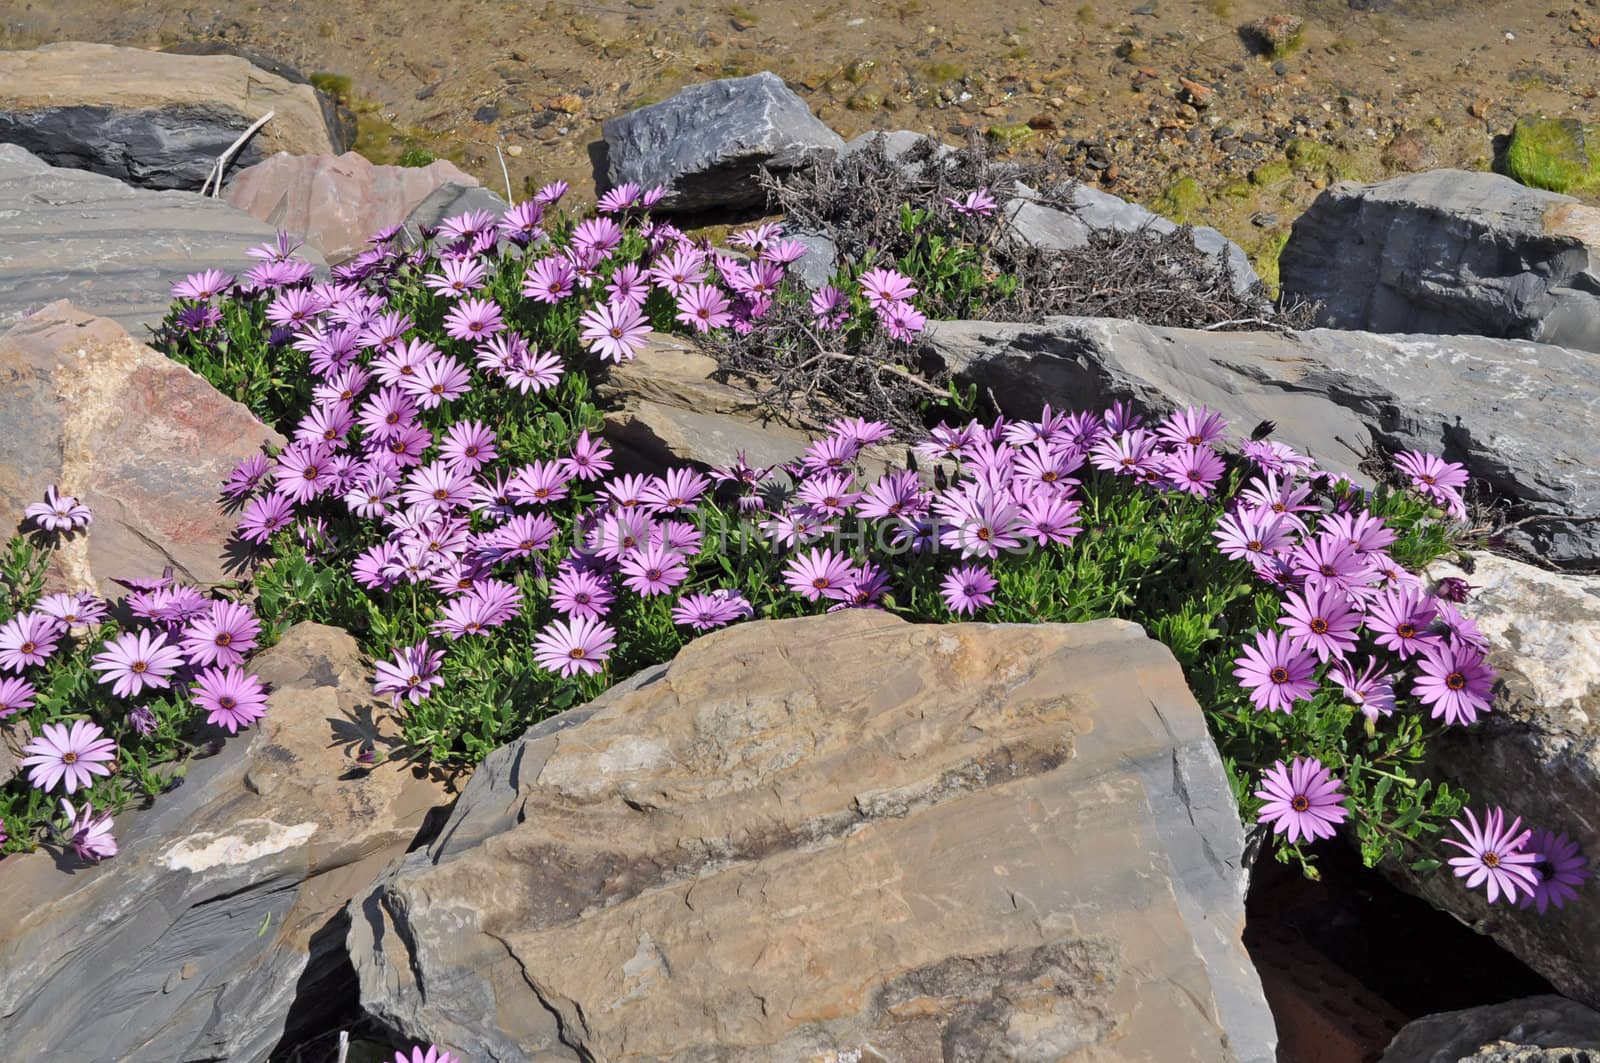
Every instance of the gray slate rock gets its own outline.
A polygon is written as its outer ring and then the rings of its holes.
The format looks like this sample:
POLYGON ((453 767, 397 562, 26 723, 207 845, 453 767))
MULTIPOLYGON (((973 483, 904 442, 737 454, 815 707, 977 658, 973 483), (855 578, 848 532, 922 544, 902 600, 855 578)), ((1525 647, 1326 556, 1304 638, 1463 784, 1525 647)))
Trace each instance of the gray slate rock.
MULTIPOLYGON (((114 320, 140 339, 163 318, 169 306, 171 286, 189 274, 213 267, 235 275, 250 265, 245 248, 272 240, 275 229, 222 202, 188 192, 138 190, 116 179, 81 170, 53 167, 16 145, 0 144, 0 297, 0 330, 10 326, 29 312, 60 299, 114 320)), ((302 248, 302 255, 322 265, 315 252, 302 248)))
POLYGON ((1600 1058, 1600 1013, 1573 1001, 1548 994, 1458 1011, 1425 1016, 1406 1025, 1390 1044, 1380 1063, 1579 1063, 1600 1058))
POLYGON ((499 219, 510 209, 506 201, 488 188, 449 181, 436 188, 406 216, 405 224, 414 232, 424 227, 434 227, 445 219, 471 211, 487 211, 499 219))
POLYGON ((1007 416, 1034 417, 1046 401, 1059 408, 1096 407, 1121 397, 1161 410, 1202 403, 1227 416, 1240 436, 1264 418, 1277 423, 1277 436, 1317 458, 1328 469, 1353 473, 1366 448, 1423 449, 1466 463, 1472 474, 1537 518, 1507 533, 1511 544, 1556 565, 1580 567, 1600 564, 1600 464, 1591 426, 1600 422, 1600 361, 1586 351, 1473 336, 1387 335, 1319 329, 1300 333, 1232 333, 1149 327, 1129 321, 1061 317, 1035 325, 961 321, 931 324, 923 344, 928 367, 992 389, 1007 416))
MULTIPOLYGON (((1163 236, 1179 228, 1178 224, 1143 207, 1089 185, 1079 184, 1073 187, 1071 209, 1063 209, 1041 202, 1038 192, 1017 181, 1013 198, 1006 205, 1005 211, 1012 236, 1026 245, 1052 250, 1075 250, 1088 245, 1092 232, 1108 230, 1127 233, 1145 231, 1163 236)), ((1193 227, 1190 234, 1197 248, 1219 267, 1226 263, 1235 292, 1243 294, 1260 282, 1243 249, 1212 227, 1193 227)))
POLYGON ((1318 323, 1329 327, 1396 333, 1472 334, 1530 340, 1593 351, 1600 350, 1600 210, 1564 195, 1527 187, 1501 175, 1440 169, 1371 184, 1341 183, 1324 192, 1296 222, 1279 261, 1284 296, 1322 303, 1318 323))
POLYGON ((1277 1037, 1257 977, 1240 943, 1245 882, 1237 810, 1202 715, 1169 652, 1126 621, 1068 625, 911 625, 881 612, 853 610, 825 616, 742 624, 693 641, 669 664, 647 669, 580 709, 541 724, 484 760, 436 840, 399 861, 352 912, 349 946, 367 1012, 415 1041, 436 1041, 473 1060, 943 1060, 1100 1058, 1268 1063, 1277 1037))
POLYGON ((644 186, 665 185, 669 191, 656 210, 685 212, 715 207, 761 206, 766 199, 755 178, 760 166, 782 175, 804 164, 811 152, 819 149, 842 150, 845 141, 812 115, 806 104, 771 72, 692 85, 667 100, 604 121, 603 134, 608 153, 607 178, 610 188, 630 181, 644 186))
POLYGON ((267 714, 254 729, 226 741, 222 753, 193 762, 182 784, 147 809, 124 813, 116 822, 120 854, 91 867, 44 850, 0 860, 0 1028, 5 1030, 5 1059, 48 1059, 103 1063, 200 1063, 265 1060, 282 1037, 328 1029, 342 957, 341 908, 414 840, 431 808, 446 801, 442 783, 418 777, 399 761, 356 772, 355 753, 365 745, 387 752, 399 746, 398 727, 384 707, 371 705, 369 668, 349 634, 323 625, 299 624, 250 665, 272 687, 267 714))

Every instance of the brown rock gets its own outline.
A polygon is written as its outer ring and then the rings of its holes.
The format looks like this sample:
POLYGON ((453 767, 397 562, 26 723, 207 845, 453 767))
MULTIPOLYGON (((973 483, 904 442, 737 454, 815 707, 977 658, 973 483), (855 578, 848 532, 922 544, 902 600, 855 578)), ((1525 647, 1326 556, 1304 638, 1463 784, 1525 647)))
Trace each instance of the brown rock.
POLYGON ((227 184, 223 199, 262 222, 302 236, 334 265, 360 254, 371 234, 400 223, 438 187, 451 182, 466 186, 477 186, 479 181, 442 158, 424 167, 377 166, 353 151, 342 155, 275 155, 236 174, 227 184))
POLYGON ((468 1058, 652 1060, 1272 1060, 1275 1037, 1256 976, 1241 947, 1241 830, 1221 765, 1174 659, 1133 624, 913 626, 883 612, 851 611, 794 620, 745 624, 707 636, 581 709, 542 724, 483 763, 433 847, 408 855, 359 906, 349 940, 366 1010, 414 1039, 444 1042, 468 1058))
POLYGON ((46 850, 0 860, 0 1021, 6 1030, 7 1058, 74 1058, 171 1063, 175 1061, 265 1059, 285 1031, 285 1018, 297 996, 306 1022, 326 1021, 325 1005, 337 1005, 321 981, 338 961, 342 933, 329 931, 337 912, 414 839, 430 809, 446 800, 441 786, 397 762, 356 771, 355 751, 372 746, 385 753, 398 744, 395 722, 368 695, 370 676, 352 637, 337 629, 302 623, 254 661, 252 668, 274 687, 266 715, 254 731, 227 741, 221 754, 192 763, 182 786, 160 797, 151 809, 118 817, 119 855, 87 869, 68 857, 69 875, 46 850))
POLYGON ((1274 58, 1284 56, 1299 46, 1304 30, 1304 23, 1301 18, 1276 12, 1254 20, 1241 29, 1241 35, 1265 54, 1274 58))
POLYGON ((1215 95, 1215 90, 1210 87, 1181 76, 1179 80, 1181 90, 1180 97, 1195 107, 1202 109, 1208 107, 1215 95))
POLYGON ((27 504, 40 500, 51 482, 89 506, 95 517, 88 531, 65 540, 54 556, 58 578, 69 586, 119 592, 111 578, 158 575, 169 564, 185 580, 206 584, 231 578, 230 540, 237 518, 220 507, 217 489, 235 463, 268 442, 281 446, 284 440, 193 372, 132 339, 122 327, 61 300, 24 319, 0 337, 0 374, 7 382, 0 401, 0 527, 15 528, 27 504))

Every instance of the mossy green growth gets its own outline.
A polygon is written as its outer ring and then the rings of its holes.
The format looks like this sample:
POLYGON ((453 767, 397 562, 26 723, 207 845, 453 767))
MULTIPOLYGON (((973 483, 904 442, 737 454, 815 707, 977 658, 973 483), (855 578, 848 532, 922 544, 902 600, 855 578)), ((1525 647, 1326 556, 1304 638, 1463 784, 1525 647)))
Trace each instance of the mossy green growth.
POLYGON ((1330 146, 1309 139, 1295 139, 1287 145, 1285 152, 1289 165, 1295 173, 1310 176, 1320 175, 1332 180, 1349 180, 1362 178, 1363 174, 1354 157, 1330 146))
POLYGON ((1575 119, 1545 118, 1522 118, 1516 123, 1504 157, 1504 167, 1506 174, 1524 185, 1558 192, 1578 194, 1600 192, 1600 126, 1585 127, 1575 119), (1594 148, 1588 146, 1592 139, 1594 148))
POLYGON ((1170 183, 1158 196, 1155 207, 1159 213, 1181 223, 1191 223, 1198 211, 1205 205, 1206 197, 1196 180, 1190 176, 1183 176, 1170 183))
POLYGON ((1003 147, 1012 147, 1029 139, 1036 134, 1036 130, 1025 124, 1017 123, 1015 124, 1000 124, 989 127, 985 134, 992 140, 1003 147))
POLYGON ((307 80, 317 89, 329 96, 338 103, 348 105, 352 97, 353 83, 351 77, 327 72, 318 72, 310 75, 307 80))
POLYGON ((1275 295, 1280 283, 1279 259, 1290 235, 1288 229, 1267 234, 1256 244, 1251 255, 1252 265, 1258 277, 1269 291, 1275 295))
POLYGON ((432 152, 424 148, 410 147, 400 153, 396 160, 396 164, 403 167, 425 167, 437 160, 437 156, 432 152))
POLYGON ((1251 170, 1248 176, 1250 183, 1258 187, 1269 187, 1287 181, 1294 174, 1289 162, 1282 160, 1270 160, 1251 170))

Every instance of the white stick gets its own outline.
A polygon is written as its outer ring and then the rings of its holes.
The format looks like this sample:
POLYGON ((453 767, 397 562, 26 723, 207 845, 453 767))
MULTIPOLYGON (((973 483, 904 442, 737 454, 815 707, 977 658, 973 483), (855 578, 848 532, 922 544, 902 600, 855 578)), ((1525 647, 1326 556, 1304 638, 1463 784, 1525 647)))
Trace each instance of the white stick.
POLYGON ((339 1045, 337 1063, 346 1063, 350 1047, 349 1034, 347 1031, 340 1031, 339 1036, 339 1045))
POLYGON ((507 168, 504 161, 504 157, 498 144, 495 147, 507 191, 507 204, 514 203, 512 188, 507 168))
POLYGON ((275 116, 275 111, 269 111, 247 128, 218 158, 201 189, 201 194, 205 195, 208 189, 211 189, 213 198, 220 198, 220 190, 224 171, 228 162, 256 132, 275 116), (215 186, 211 186, 214 178, 215 186))

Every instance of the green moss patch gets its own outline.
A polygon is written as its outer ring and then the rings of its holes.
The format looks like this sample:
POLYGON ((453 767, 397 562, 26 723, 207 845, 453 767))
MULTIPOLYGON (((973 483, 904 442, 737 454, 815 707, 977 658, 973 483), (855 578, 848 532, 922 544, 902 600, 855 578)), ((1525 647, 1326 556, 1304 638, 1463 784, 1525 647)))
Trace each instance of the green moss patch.
POLYGON ((1527 186, 1559 192, 1580 194, 1600 191, 1600 126, 1585 127, 1575 119, 1541 118, 1522 118, 1516 123, 1504 156, 1504 169, 1508 176, 1527 186))

